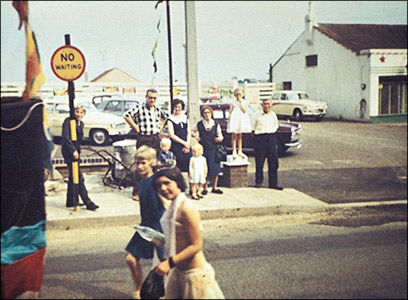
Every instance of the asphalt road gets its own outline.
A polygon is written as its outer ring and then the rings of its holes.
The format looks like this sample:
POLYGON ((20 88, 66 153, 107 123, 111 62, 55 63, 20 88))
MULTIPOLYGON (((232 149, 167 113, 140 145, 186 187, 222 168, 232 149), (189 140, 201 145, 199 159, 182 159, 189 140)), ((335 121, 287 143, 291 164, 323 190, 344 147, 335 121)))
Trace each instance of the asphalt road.
MULTIPOLYGON (((363 211, 359 214, 350 215, 346 212, 333 214, 301 214, 207 220, 203 220, 204 251, 207 258, 216 271, 216 277, 227 299, 407 299, 407 232, 405 211, 405 221, 399 222, 394 217, 398 212, 390 211, 376 212, 374 218, 379 222, 369 225, 361 220, 372 222, 373 214, 369 211, 363 211)), ((130 273, 125 263, 126 251, 123 249, 135 231, 129 226, 115 226, 104 228, 103 232, 98 228, 83 228, 66 231, 58 230, 47 232, 48 246, 41 299, 129 299, 133 289, 130 273)), ((145 276, 151 267, 151 261, 141 260, 145 276)))
MULTIPOLYGON (((303 142, 300 149, 290 149, 279 159, 279 184, 288 188, 294 188, 315 198, 330 203, 399 200, 407 200, 407 123, 391 124, 377 124, 341 121, 324 119, 322 122, 308 121, 301 122, 302 127, 301 136, 303 142)), ((248 168, 248 184, 252 187, 255 183, 254 179, 255 165, 252 151, 243 151, 248 154, 250 164, 248 168)), ((114 155, 114 146, 98 147, 87 144, 96 150, 104 149, 114 155)), ((61 157, 59 146, 54 157, 61 157)), ((267 173, 265 173, 264 186, 267 186, 267 173)), ((83 157, 92 153, 84 150, 83 157)), ((267 163, 263 171, 267 171, 267 163)))

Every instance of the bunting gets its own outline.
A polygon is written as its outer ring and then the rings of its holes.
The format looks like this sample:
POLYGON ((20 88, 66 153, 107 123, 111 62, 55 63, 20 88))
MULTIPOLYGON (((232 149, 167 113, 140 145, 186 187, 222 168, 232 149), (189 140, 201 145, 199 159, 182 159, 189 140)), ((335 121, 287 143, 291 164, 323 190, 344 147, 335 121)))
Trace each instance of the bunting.
POLYGON ((158 43, 158 41, 155 42, 151 55, 152 54, 154 62, 153 61, 154 73, 158 72, 157 71, 157 65, 155 55, 156 50, 158 43))
POLYGON ((157 9, 158 5, 164 1, 162 0, 158 1, 157 2, 155 5, 155 9, 157 9))
MULTIPOLYGON (((153 77, 154 79, 154 77, 157 72, 158 67, 157 69, 156 55, 156 51, 158 44, 158 39, 161 32, 160 27, 161 21, 161 17, 160 15, 156 28, 158 33, 157 36, 156 41, 153 47, 151 54, 153 58, 153 66, 154 70, 153 77)), ((155 5, 155 9, 156 11, 160 3, 164 2, 162 1, 157 1, 157 3, 155 5)))

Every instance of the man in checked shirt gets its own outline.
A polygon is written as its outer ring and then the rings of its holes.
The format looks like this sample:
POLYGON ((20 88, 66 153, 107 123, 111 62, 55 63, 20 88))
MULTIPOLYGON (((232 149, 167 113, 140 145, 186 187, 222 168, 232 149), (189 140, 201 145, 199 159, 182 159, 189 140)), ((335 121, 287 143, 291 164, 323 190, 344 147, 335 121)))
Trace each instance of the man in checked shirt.
MULTIPOLYGON (((136 145, 137 149, 144 145, 154 148, 158 154, 160 151, 160 141, 159 134, 165 125, 165 121, 168 116, 160 108, 155 106, 158 94, 158 92, 154 89, 148 89, 146 92, 146 105, 140 105, 127 111, 124 115, 125 120, 138 134, 136 145)), ((138 201, 139 199, 139 189, 141 182, 141 177, 136 170, 133 191, 133 200, 138 201)))

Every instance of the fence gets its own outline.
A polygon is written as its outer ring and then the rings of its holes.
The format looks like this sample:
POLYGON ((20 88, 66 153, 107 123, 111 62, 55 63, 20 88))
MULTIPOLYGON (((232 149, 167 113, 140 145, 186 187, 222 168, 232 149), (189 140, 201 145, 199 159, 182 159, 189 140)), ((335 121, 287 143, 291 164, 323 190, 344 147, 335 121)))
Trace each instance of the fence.
MULTIPOLYGON (((88 98, 90 101, 94 96, 103 95, 111 95, 128 98, 144 98, 147 89, 152 88, 156 89, 161 99, 170 99, 169 83, 155 83, 155 85, 144 83, 102 82, 79 82, 75 84, 75 92, 76 98, 88 98)), ((276 90, 276 84, 268 82, 248 83, 246 82, 242 84, 235 81, 220 82, 222 83, 210 82, 201 82, 199 85, 199 94, 201 99, 211 98, 215 99, 232 97, 233 90, 237 87, 241 87, 244 89, 245 97, 251 104, 256 105, 261 100, 270 98, 272 92, 276 90)), ((67 82, 60 82, 50 83, 46 82, 41 88, 40 92, 36 95, 45 100, 55 97, 67 94, 67 82)), ((10 96, 21 96, 25 88, 25 82, 1 82, 1 97, 10 96)), ((184 82, 175 82, 173 85, 173 97, 187 100, 187 84, 184 82)))

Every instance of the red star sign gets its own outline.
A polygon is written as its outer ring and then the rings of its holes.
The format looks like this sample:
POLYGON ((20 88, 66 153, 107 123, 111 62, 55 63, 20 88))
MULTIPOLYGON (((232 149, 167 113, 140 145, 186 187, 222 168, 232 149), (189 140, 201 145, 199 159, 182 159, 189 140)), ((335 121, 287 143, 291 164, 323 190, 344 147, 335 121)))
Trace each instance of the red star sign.
POLYGON ((381 62, 385 62, 385 57, 383 55, 380 59, 381 62))

